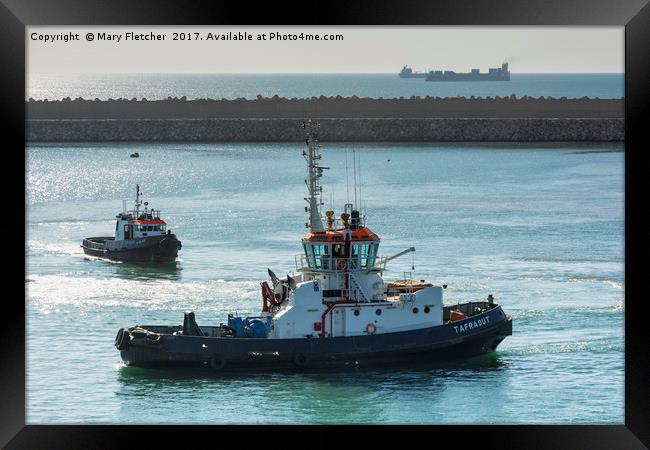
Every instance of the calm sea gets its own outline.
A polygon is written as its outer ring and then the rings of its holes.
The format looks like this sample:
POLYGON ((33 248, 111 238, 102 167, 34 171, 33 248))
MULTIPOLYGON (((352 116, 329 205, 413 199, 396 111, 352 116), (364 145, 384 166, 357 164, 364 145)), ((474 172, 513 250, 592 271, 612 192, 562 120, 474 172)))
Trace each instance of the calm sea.
MULTIPOLYGON (((353 147, 361 163, 361 197, 369 227, 382 237, 382 254, 392 254, 413 245, 416 253, 393 261, 386 278, 399 278, 414 265, 414 276, 447 285, 446 303, 494 297, 514 319, 514 331, 493 354, 450 364, 373 370, 353 369, 327 374, 272 373, 222 376, 124 367, 113 343, 117 329, 138 324, 182 324, 183 312, 193 310, 200 325, 225 323, 228 311, 255 315, 261 307, 259 281, 266 279, 267 266, 280 275, 291 271, 304 229, 305 170, 301 144, 177 144, 119 144, 29 145, 27 149, 27 343, 27 423, 41 423, 499 423, 624 423, 624 154, 618 145, 412 144, 324 144, 323 162, 332 168, 323 177, 326 200, 332 195, 337 211, 347 199, 346 158, 353 147), (184 244, 176 268, 152 269, 85 259, 79 245, 85 236, 111 235, 123 199, 131 201, 138 182, 151 206, 158 208, 184 244), (128 158, 135 149, 141 158, 128 158)), ((140 86, 138 95, 152 96, 160 86, 140 86)))
POLYGON ((243 98, 253 99, 258 95, 302 98, 316 96, 347 96, 395 98, 417 96, 466 96, 517 96, 581 98, 585 96, 595 98, 624 98, 624 74, 512 74, 510 82, 427 82, 422 79, 403 79, 394 74, 252 74, 237 75, 209 74, 205 75, 187 74, 138 74, 56 75, 28 74, 26 98, 42 99, 83 98, 87 99, 146 98, 150 100, 185 96, 189 99, 202 98, 226 99, 243 98))

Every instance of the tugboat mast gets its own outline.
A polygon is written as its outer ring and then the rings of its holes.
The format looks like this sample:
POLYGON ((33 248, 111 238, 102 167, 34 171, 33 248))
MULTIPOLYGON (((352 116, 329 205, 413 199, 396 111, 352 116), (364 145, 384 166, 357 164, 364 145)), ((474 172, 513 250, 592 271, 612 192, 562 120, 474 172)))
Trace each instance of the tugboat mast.
POLYGON ((309 197, 305 198, 309 205, 306 209, 309 214, 309 222, 306 224, 312 233, 322 233, 326 231, 323 225, 319 207, 322 203, 318 196, 322 196, 322 188, 318 181, 325 169, 329 169, 329 167, 325 167, 318 165, 321 158, 319 151, 319 146, 316 131, 320 125, 309 120, 302 123, 306 133, 305 142, 307 146, 307 151, 303 151, 303 155, 307 161, 308 173, 309 178, 305 180, 309 193, 309 197))
POLYGON ((136 192, 135 211, 135 217, 136 219, 139 218, 139 207, 141 206, 142 202, 140 199, 141 192, 140 191, 139 184, 136 184, 136 192))

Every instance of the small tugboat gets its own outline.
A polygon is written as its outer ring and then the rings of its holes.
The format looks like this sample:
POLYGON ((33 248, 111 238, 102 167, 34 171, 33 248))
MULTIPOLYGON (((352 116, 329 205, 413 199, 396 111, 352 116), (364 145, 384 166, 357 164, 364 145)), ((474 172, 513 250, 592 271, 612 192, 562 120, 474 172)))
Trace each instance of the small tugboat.
POLYGON ((144 202, 144 208, 140 209, 143 203, 140 199, 141 194, 139 185, 136 185, 136 196, 134 210, 126 211, 126 201, 124 204, 123 211, 116 216, 115 237, 91 237, 84 239, 81 245, 85 254, 106 259, 125 262, 158 263, 167 263, 174 262, 182 245, 175 235, 168 229, 165 221, 160 218, 160 211, 148 207, 148 202, 144 202))
POLYGON ((380 237, 366 226, 365 218, 353 204, 346 204, 339 221, 332 210, 326 211, 324 224, 320 212, 322 189, 318 181, 326 167, 321 166, 316 123, 304 122, 307 149, 303 151, 308 170, 307 184, 309 221, 305 224, 309 231, 302 239, 303 253, 296 256, 296 272, 281 280, 269 269, 270 282, 261 282, 262 308, 260 316, 244 317, 229 313, 228 323, 215 326, 198 326, 193 312, 186 312, 182 325, 146 325, 119 329, 114 343, 126 365, 145 367, 202 367, 218 371, 296 369, 329 369, 337 367, 363 367, 398 363, 431 362, 474 356, 493 351, 504 338, 512 334, 512 320, 489 295, 486 301, 476 301, 447 306, 443 304, 443 287, 420 280, 384 281, 383 274, 389 261, 416 250, 412 247, 389 257, 378 257, 380 237))

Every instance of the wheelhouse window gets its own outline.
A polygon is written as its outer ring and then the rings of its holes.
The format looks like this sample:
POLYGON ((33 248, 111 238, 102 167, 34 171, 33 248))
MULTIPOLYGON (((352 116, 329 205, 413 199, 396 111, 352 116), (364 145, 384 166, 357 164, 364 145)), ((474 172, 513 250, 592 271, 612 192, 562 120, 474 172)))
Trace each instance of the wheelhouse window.
POLYGON ((368 257, 368 251, 369 243, 364 243, 362 244, 352 244, 352 250, 351 259, 352 267, 366 268, 368 257))
POLYGON ((353 243, 351 246, 349 259, 345 259, 345 245, 336 243, 332 244, 319 244, 303 243, 303 247, 309 268, 313 269, 334 270, 346 270, 346 268, 354 270, 358 269, 371 270, 374 266, 377 254, 378 243, 368 242, 362 243, 353 243))
POLYGON ((374 267, 376 259, 378 249, 379 245, 378 243, 370 243, 369 248, 366 267, 364 268, 371 269, 374 267))
POLYGON ((304 249, 308 267, 312 268, 315 266, 314 257, 311 245, 307 245, 303 243, 303 247, 304 249))
POLYGON ((356 264, 358 268, 369 270, 373 268, 375 263, 378 246, 378 244, 374 243, 361 243, 357 244, 353 244, 352 247, 351 257, 351 261, 353 268, 356 264))
POLYGON ((332 268, 331 259, 331 250, 329 244, 302 244, 304 245, 308 266, 312 269, 323 269, 328 270, 332 268))
POLYGON ((358 244, 352 244, 350 255, 350 269, 356 269, 359 267, 359 263, 360 245, 358 244))
POLYGON ((330 252, 329 245, 323 244, 313 245, 315 260, 315 267, 319 269, 330 269, 329 258, 330 252))

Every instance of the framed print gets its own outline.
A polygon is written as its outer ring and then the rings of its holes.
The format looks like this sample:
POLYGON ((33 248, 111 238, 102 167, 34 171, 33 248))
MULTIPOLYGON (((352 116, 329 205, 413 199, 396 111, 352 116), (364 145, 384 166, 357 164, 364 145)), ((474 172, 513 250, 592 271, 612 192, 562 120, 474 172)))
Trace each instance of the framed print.
POLYGON ((6 173, 7 200, 18 202, 12 191, 22 185, 26 203, 7 206, 3 230, 9 251, 9 284, 25 287, 6 301, 2 444, 9 448, 99 448, 169 439, 181 425, 192 425, 192 435, 219 446, 217 425, 426 425, 416 430, 463 434, 464 444, 520 448, 643 448, 648 445, 648 355, 642 335, 645 315, 639 286, 640 156, 647 141, 649 9, 646 1, 494 2, 480 1, 396 4, 360 1, 335 8, 329 5, 240 7, 194 2, 10 2, 1 6, 4 104, 7 165, 24 167, 6 173), (288 23, 285 13, 295 7, 305 15, 288 23), (23 245, 25 265, 15 263, 23 245))

